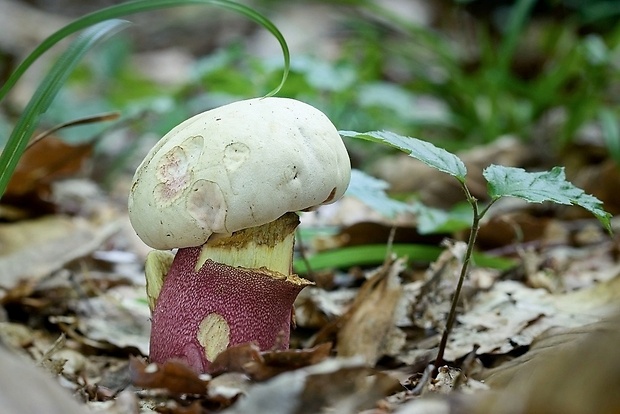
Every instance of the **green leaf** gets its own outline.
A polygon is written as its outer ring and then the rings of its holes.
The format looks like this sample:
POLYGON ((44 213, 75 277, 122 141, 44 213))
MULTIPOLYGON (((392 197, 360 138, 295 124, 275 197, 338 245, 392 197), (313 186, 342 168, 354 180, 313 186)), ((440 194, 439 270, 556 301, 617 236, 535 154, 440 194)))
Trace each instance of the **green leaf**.
POLYGON ((488 191, 493 199, 507 196, 519 198, 529 202, 538 203, 549 201, 565 205, 577 205, 592 213, 603 225, 611 233, 611 215, 602 208, 602 202, 595 197, 586 193, 566 180, 564 167, 554 167, 551 171, 541 172, 528 172, 520 168, 491 165, 484 170, 483 174, 488 183, 488 191))
POLYGON ((445 233, 452 233, 470 228, 473 220, 473 212, 471 207, 468 203, 458 204, 449 211, 429 207, 419 203, 416 205, 417 219, 417 228, 420 234, 445 233))
POLYGON ((453 176, 462 182, 464 182, 467 171, 463 162, 455 155, 428 142, 415 138, 400 135, 387 131, 374 131, 363 133, 352 131, 339 131, 341 136, 354 138, 386 144, 390 146, 406 153, 410 156, 440 171, 444 172, 453 176))
POLYGON ((508 21, 506 23, 506 32, 502 39, 500 47, 497 66, 503 73, 507 73, 510 64, 512 60, 519 41, 523 36, 524 28, 527 23, 529 15, 537 1, 535 0, 518 0, 512 7, 508 21))
POLYGON ((393 199, 388 196, 385 191, 388 189, 389 185, 384 181, 371 176, 354 168, 351 172, 351 180, 348 188, 346 194, 356 198, 384 216, 390 218, 401 213, 414 211, 414 207, 410 205, 393 199))
POLYGON ((40 115, 46 111, 54 98, 82 57, 97 44, 129 25, 129 22, 118 20, 109 20, 93 26, 83 32, 58 59, 41 82, 31 99, 22 113, 10 136, 6 146, 0 155, 0 198, 3 195, 20 158, 27 146, 37 126, 40 115))

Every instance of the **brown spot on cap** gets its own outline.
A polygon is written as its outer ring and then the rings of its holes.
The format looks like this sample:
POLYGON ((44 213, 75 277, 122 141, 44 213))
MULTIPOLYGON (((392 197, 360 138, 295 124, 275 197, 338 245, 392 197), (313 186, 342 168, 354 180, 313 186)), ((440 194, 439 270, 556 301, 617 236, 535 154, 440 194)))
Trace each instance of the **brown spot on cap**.
POLYGON ((331 202, 334 199, 337 189, 338 188, 334 187, 327 198, 324 200, 322 204, 327 204, 331 202))
POLYGON ((162 157, 157 165, 156 176, 159 182, 154 189, 154 198, 159 206, 166 206, 170 205, 181 196, 190 183, 192 176, 192 172, 189 167, 186 152, 179 146, 175 146, 162 157))

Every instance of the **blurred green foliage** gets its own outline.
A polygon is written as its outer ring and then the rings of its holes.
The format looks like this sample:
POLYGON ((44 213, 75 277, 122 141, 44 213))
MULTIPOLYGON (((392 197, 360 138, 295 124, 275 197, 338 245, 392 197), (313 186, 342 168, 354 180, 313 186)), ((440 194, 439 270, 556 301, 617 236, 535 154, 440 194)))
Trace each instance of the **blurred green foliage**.
MULTIPOLYGON (((266 29, 279 43, 283 57, 282 76, 277 86, 264 95, 269 97, 279 91, 287 78, 290 62, 290 56, 288 46, 282 34, 270 20, 252 8, 230 0, 134 0, 100 9, 77 18, 44 39, 12 70, 5 71, 9 73, 0 86, 0 102, 2 102, 27 70, 44 54, 61 41, 76 33, 80 33, 50 67, 38 84, 24 109, 16 116, 16 120, 9 137, 5 142, 0 142, 3 147, 0 157, 0 199, 4 192, 22 155, 31 141, 43 115, 48 111, 52 103, 84 56, 99 43, 130 23, 116 18, 138 13, 181 6, 198 5, 210 5, 236 12, 266 29)), ((112 72, 118 73, 119 54, 105 58, 95 66, 95 76, 112 72)), ((96 99, 107 98, 102 89, 96 99)), ((61 125, 73 125, 71 121, 56 122, 61 125)), ((96 83, 89 81, 85 83, 89 88, 96 83)), ((121 85, 131 91, 133 85, 121 85)), ((135 144, 130 144, 130 148, 136 148, 135 144)), ((73 119, 84 117, 74 115, 73 119)), ((52 128, 56 131, 60 128, 52 128)))
MULTIPOLYGON (((593 124, 599 126, 612 156, 619 161, 620 25, 592 25, 615 16, 616 10, 606 1, 580 2, 576 0, 524 0, 493 2, 482 0, 441 2, 443 16, 431 26, 418 25, 385 8, 380 1, 351 0, 324 3, 343 13, 338 13, 338 56, 330 59, 311 55, 292 55, 290 77, 279 94, 307 101, 327 113, 339 129, 360 131, 381 129, 423 138, 452 151, 491 141, 504 134, 513 134, 526 141, 542 137, 559 150, 573 141, 581 128, 593 124), (550 118, 556 123, 552 129, 543 129, 550 118), (557 18, 554 7, 561 7, 563 13, 557 18)), ((265 95, 279 82, 283 66, 280 57, 269 59, 254 58, 241 36, 234 42, 197 59, 191 70, 192 76, 185 84, 172 86, 155 82, 132 65, 133 46, 129 37, 117 38, 105 44, 80 67, 45 116, 44 123, 52 125, 93 113, 117 110, 124 114, 115 128, 130 128, 135 136, 154 140, 182 120, 194 114, 234 100, 265 95)), ((70 141, 91 140, 110 129, 109 125, 90 125, 68 130, 62 134, 70 141)), ((369 152, 365 143, 352 143, 350 148, 356 165, 363 168, 369 152)), ((264 0, 264 9, 276 10, 283 3, 264 0)), ((143 144, 131 141, 121 153, 130 153, 143 144)), ((379 151, 389 151, 373 146, 372 157, 379 151)))

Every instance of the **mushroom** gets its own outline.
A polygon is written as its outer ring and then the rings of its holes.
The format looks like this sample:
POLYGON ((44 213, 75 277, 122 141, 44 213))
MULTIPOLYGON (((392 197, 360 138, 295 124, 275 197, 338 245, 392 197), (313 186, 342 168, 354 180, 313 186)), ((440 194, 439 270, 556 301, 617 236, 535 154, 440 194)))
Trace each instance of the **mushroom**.
POLYGON ((199 114, 183 122, 163 137, 147 155, 136 171, 129 198, 129 217, 138 237, 155 250, 148 255, 145 269, 152 324, 150 343, 150 359, 155 363, 174 358, 183 360, 198 372, 207 372, 217 355, 230 346, 253 341, 263 350, 288 348, 293 303, 298 293, 310 282, 292 273, 294 233, 299 221, 295 212, 334 202, 346 191, 350 178, 350 161, 345 147, 335 127, 323 113, 308 104, 285 98, 262 98, 237 102, 199 114), (178 248, 176 256, 166 250, 178 248))

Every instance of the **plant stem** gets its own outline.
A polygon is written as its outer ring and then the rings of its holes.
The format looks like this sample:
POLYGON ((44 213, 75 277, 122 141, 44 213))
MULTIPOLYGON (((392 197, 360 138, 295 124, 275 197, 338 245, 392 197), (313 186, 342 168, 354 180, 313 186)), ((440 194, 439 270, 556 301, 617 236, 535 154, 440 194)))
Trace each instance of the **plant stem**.
POLYGON ((466 195, 468 201, 471 205, 473 210, 473 217, 470 235, 467 243, 467 247, 457 285, 456 289, 454 293, 445 329, 442 336, 437 356, 434 365, 436 370, 443 365, 443 357, 447 343, 448 338, 456 318, 457 311, 457 307, 463 283, 467 274, 479 228, 480 221, 485 212, 489 210, 487 205, 482 214, 479 213, 477 201, 471 194, 465 184, 461 182, 462 187, 466 195))

